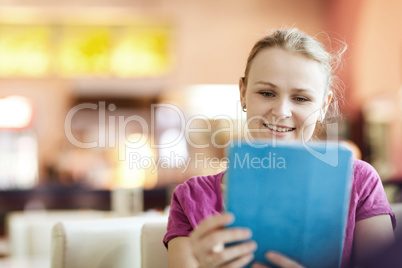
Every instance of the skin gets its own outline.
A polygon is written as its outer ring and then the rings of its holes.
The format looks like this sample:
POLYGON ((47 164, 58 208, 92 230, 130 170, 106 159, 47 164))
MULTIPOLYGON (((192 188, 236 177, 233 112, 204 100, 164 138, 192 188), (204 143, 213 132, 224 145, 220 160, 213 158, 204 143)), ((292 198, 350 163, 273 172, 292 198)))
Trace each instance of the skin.
MULTIPOLYGON (((320 64, 300 54, 286 51, 280 48, 268 48, 259 52, 252 62, 246 84, 241 78, 239 86, 242 105, 247 107, 248 128, 252 138, 266 138, 286 140, 308 141, 312 136, 317 122, 322 119, 332 98, 332 92, 327 92, 324 73, 320 64), (274 126, 276 130, 268 129, 274 126)), ((247 229, 233 228, 223 228, 233 221, 233 215, 224 213, 202 220, 197 228, 191 233, 190 237, 178 237, 171 240, 168 245, 169 267, 243 267, 252 261, 253 253, 256 249, 256 244, 252 241, 225 248, 217 253, 212 249, 217 245, 245 240, 249 238, 251 234, 247 229), (214 266, 210 265, 212 259, 214 266)), ((366 258, 394 240, 392 225, 389 215, 381 215, 356 222, 353 250, 356 264, 360 263, 366 258)), ((303 267, 294 261, 277 252, 267 252, 266 257, 273 263, 280 267, 293 268, 303 267)), ((268 267, 262 264, 254 263, 252 267, 268 267)))
POLYGON ((319 63, 309 59, 302 55, 289 52, 279 48, 271 48, 260 51, 253 61, 248 75, 247 84, 240 80, 240 93, 242 106, 246 105, 247 111, 248 128, 253 138, 269 138, 273 139, 307 141, 312 137, 316 123, 320 118, 321 115, 326 113, 327 108, 332 98, 332 92, 325 93, 326 83, 324 73, 319 63), (281 127, 291 130, 284 132, 279 132, 270 129, 267 125, 272 126, 281 127))

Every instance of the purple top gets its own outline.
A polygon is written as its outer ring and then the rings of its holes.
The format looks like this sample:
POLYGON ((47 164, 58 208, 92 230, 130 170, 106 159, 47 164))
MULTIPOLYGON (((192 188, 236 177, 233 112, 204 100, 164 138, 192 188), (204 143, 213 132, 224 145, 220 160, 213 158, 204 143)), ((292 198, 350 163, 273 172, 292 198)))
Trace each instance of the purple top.
MULTIPOLYGON (((195 228, 200 221, 208 216, 221 213, 224 209, 224 205, 220 185, 221 180, 224 172, 214 175, 193 177, 177 187, 172 196, 170 212, 166 234, 163 240, 166 247, 168 242, 172 239, 178 236, 189 236, 190 232, 195 228)), ((350 204, 347 223, 344 247, 342 256, 341 267, 345 268, 350 266, 352 258, 353 240, 354 235, 355 223, 360 220, 383 214, 390 214, 393 227, 394 229, 396 225, 396 219, 387 200, 379 175, 371 165, 363 161, 354 159, 354 178, 352 187, 350 204)))

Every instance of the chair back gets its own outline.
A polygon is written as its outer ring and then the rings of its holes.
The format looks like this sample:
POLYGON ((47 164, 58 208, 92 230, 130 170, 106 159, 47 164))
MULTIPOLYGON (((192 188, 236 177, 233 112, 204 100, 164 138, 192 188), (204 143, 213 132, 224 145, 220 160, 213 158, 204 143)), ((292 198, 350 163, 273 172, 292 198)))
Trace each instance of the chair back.
POLYGON ((25 258, 40 257, 49 258, 51 251, 51 244, 50 246, 52 226, 59 221, 64 221, 83 220, 104 218, 109 216, 109 213, 104 211, 90 210, 33 210, 31 211, 17 211, 11 212, 6 215, 6 220, 7 234, 10 246, 10 257, 25 258))
MULTIPOLYGON (((152 217, 133 217, 82 221, 68 222, 59 222, 53 227, 52 236, 52 247, 51 268, 139 268, 141 267, 141 232, 143 225, 147 222, 154 222, 167 221, 167 216, 154 216, 152 217)), ((160 240, 161 245, 163 240, 160 240)))
POLYGON ((167 221, 161 221, 159 222, 148 222, 143 225, 141 235, 141 256, 142 264, 141 268, 163 268, 168 267, 168 257, 167 250, 162 242, 164 236, 167 230, 167 221))

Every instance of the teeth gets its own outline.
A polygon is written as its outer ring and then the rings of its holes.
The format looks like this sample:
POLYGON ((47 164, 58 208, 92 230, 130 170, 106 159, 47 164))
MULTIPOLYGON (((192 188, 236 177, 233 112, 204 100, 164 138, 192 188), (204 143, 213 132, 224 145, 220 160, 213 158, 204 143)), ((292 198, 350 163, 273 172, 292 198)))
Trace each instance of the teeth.
POLYGON ((291 128, 285 128, 274 126, 267 124, 263 124, 270 129, 275 130, 273 131, 284 132, 290 131, 293 129, 291 128))

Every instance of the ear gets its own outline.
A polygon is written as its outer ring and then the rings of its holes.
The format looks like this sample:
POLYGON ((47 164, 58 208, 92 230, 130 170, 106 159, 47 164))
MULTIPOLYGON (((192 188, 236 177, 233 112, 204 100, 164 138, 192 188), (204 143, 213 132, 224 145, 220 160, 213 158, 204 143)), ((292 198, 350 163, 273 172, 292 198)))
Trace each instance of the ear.
POLYGON ((324 120, 326 113, 328 109, 330 103, 331 103, 333 96, 333 92, 331 91, 329 91, 324 99, 323 105, 322 106, 320 115, 319 120, 322 121, 324 120))
POLYGON ((241 105, 243 108, 245 104, 246 106, 246 86, 244 82, 244 77, 241 77, 239 80, 239 85, 240 97, 241 105))

